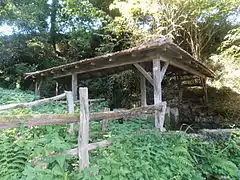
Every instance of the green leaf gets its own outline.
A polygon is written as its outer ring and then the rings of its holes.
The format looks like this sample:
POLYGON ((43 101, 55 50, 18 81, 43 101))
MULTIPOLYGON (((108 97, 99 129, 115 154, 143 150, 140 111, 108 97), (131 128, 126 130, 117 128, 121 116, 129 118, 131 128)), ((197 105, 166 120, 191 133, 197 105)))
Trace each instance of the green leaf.
POLYGON ((59 176, 63 175, 64 171, 62 169, 59 165, 55 165, 52 170, 52 173, 55 175, 59 175, 59 176))
POLYGON ((55 156, 55 159, 60 167, 63 169, 63 168, 66 158, 64 155, 59 155, 55 156))
POLYGON ((220 168, 224 169, 228 174, 229 172, 229 175, 233 177, 237 177, 238 175, 238 169, 236 165, 232 162, 224 159, 220 159, 220 157, 214 164, 220 168))

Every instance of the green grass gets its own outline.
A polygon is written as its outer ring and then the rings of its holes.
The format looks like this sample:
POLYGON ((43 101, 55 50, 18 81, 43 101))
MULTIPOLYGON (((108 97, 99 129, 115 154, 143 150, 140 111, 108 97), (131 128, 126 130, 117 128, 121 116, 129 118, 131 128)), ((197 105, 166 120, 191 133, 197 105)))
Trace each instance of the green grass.
MULTIPOLYGON (((240 179, 240 136, 237 134, 227 141, 212 142, 204 141, 204 142, 194 138, 189 138, 185 133, 175 134, 162 134, 154 130, 154 122, 152 118, 140 117, 142 118, 135 118, 130 121, 124 121, 122 124, 117 121, 109 121, 109 130, 104 135, 99 131, 100 123, 96 121, 91 122, 90 129, 91 136, 89 142, 95 142, 107 139, 111 140, 112 144, 107 148, 101 148, 90 152, 90 167, 81 173, 78 170, 78 161, 77 157, 61 155, 61 153, 77 146, 77 135, 78 125, 75 126, 75 132, 72 136, 68 132, 69 125, 62 125, 44 126, 28 128, 24 127, 11 129, 0 130, 0 175, 1 179, 42 180, 40 179, 57 180, 62 179, 66 180, 91 179, 114 179, 145 179, 180 179, 192 180, 211 179, 240 179), (60 154, 56 156, 48 156, 53 153, 60 154)), ((9 114, 28 113, 62 113, 66 112, 64 104, 52 103, 49 105, 44 105, 24 111, 17 109, 13 112, 8 112, 9 114)), ((19 91, 11 91, 9 98, 5 89, 1 94, 5 94, 5 102, 1 104, 30 101, 36 98, 31 94, 26 93, 26 98, 22 95, 20 99, 17 98, 19 94, 25 94, 25 92, 19 91)), ((99 111, 107 104, 102 104, 93 107, 91 111, 99 111)))

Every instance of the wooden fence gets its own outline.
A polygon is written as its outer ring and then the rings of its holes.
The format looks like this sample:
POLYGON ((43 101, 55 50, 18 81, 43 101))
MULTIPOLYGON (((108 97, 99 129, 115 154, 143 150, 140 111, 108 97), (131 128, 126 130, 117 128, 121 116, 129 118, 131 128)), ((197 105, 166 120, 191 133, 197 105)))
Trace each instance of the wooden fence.
POLYGON ((116 111, 108 111, 92 113, 89 113, 89 108, 88 89, 84 87, 80 87, 79 92, 80 114, 74 113, 74 100, 72 92, 66 92, 60 95, 50 98, 39 100, 33 102, 18 104, 12 104, 0 106, 0 110, 6 110, 16 108, 20 108, 31 107, 50 102, 67 98, 67 105, 69 114, 52 114, 30 115, 0 116, 0 129, 7 128, 14 128, 18 127, 22 125, 30 127, 33 126, 45 125, 64 124, 71 124, 70 129, 73 132, 73 122, 79 122, 78 143, 78 148, 72 149, 65 152, 67 154, 78 155, 79 159, 79 166, 80 170, 82 170, 89 166, 88 151, 94 149, 98 147, 103 147, 107 146, 111 143, 106 140, 99 142, 89 144, 89 121, 96 120, 103 120, 104 127, 103 128, 106 132, 107 121, 110 120, 125 118, 125 119, 138 116, 142 114, 154 113, 156 111, 161 111, 164 109, 165 103, 157 105, 152 105, 141 107, 136 108, 128 110, 116 111))

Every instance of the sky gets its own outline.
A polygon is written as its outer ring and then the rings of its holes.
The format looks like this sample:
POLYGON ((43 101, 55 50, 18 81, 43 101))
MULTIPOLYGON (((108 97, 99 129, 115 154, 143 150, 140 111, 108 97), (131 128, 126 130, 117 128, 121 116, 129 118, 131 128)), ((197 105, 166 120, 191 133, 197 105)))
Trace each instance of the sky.
MULTIPOLYGON (((16 27, 5 24, 2 24, 0 27, 0 36, 8 35, 12 35, 14 32, 15 30, 16 32, 16 27)), ((48 0, 47 3, 50 4, 52 3, 52 0, 48 0)))
MULTIPOLYGON (((12 35, 13 33, 17 31, 16 27, 5 24, 2 24, 0 27, 0 36, 8 35, 12 35)), ((229 17, 228 19, 231 23, 236 24, 240 24, 240 14, 235 14, 230 16, 229 17)), ((48 2, 46 3, 51 4, 52 2, 52 0, 48 0, 48 2)), ((48 21, 50 20, 49 18, 48 21)))
POLYGON ((12 26, 10 26, 6 24, 5 24, 1 26, 0 27, 0 36, 3 35, 9 35, 13 34, 14 31, 12 26))

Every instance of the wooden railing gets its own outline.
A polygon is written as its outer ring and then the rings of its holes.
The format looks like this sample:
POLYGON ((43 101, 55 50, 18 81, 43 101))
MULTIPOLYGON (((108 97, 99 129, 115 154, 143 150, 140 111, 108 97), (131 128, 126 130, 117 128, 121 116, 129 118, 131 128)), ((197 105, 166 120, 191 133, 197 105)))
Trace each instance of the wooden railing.
POLYGON ((12 104, 2 105, 0 106, 0 110, 6 110, 18 108, 28 108, 32 107, 37 106, 48 103, 59 100, 67 98, 66 97, 66 93, 64 93, 62 94, 54 97, 42 99, 31 102, 26 103, 12 104))
MULTIPOLYGON (((89 108, 88 89, 80 87, 79 90, 80 114, 74 112, 74 104, 72 92, 66 92, 60 95, 50 98, 39 100, 33 102, 18 104, 13 104, 0 106, 0 110, 4 110, 16 108, 20 108, 31 107, 61 99, 67 98, 68 110, 69 114, 51 114, 29 115, 0 116, 0 129, 7 128, 15 128, 21 126, 26 126, 28 127, 44 125, 65 124, 71 124, 79 121, 78 143, 78 147, 67 151, 64 153, 67 154, 78 155, 79 159, 79 165, 80 171, 89 166, 88 151, 94 149, 98 147, 103 147, 107 146, 111 143, 106 140, 99 142, 89 144, 89 121, 96 120, 104 120, 105 127, 106 120, 111 120, 124 118, 125 119, 138 116, 144 113, 146 114, 153 113, 156 111, 163 111, 165 103, 157 105, 152 105, 130 109, 131 110, 113 111, 107 111, 103 112, 89 113, 89 108)), ((103 128, 106 129, 106 127, 103 128)))
MULTIPOLYGON (((30 127, 35 126, 45 125, 64 124, 70 124, 72 123, 81 121, 78 113, 73 113, 75 114, 47 114, 25 115, 14 115, 0 116, 0 129, 9 128, 14 128, 22 126, 22 125, 30 127)), ((135 108, 128 110, 116 111, 118 112, 112 111, 101 112, 91 113, 89 114, 90 118, 89 121, 96 120, 114 120, 123 118, 127 118, 139 116, 141 114, 147 114, 154 113, 155 110, 161 110, 162 106, 162 105, 157 106, 151 105, 143 107, 135 108)))

